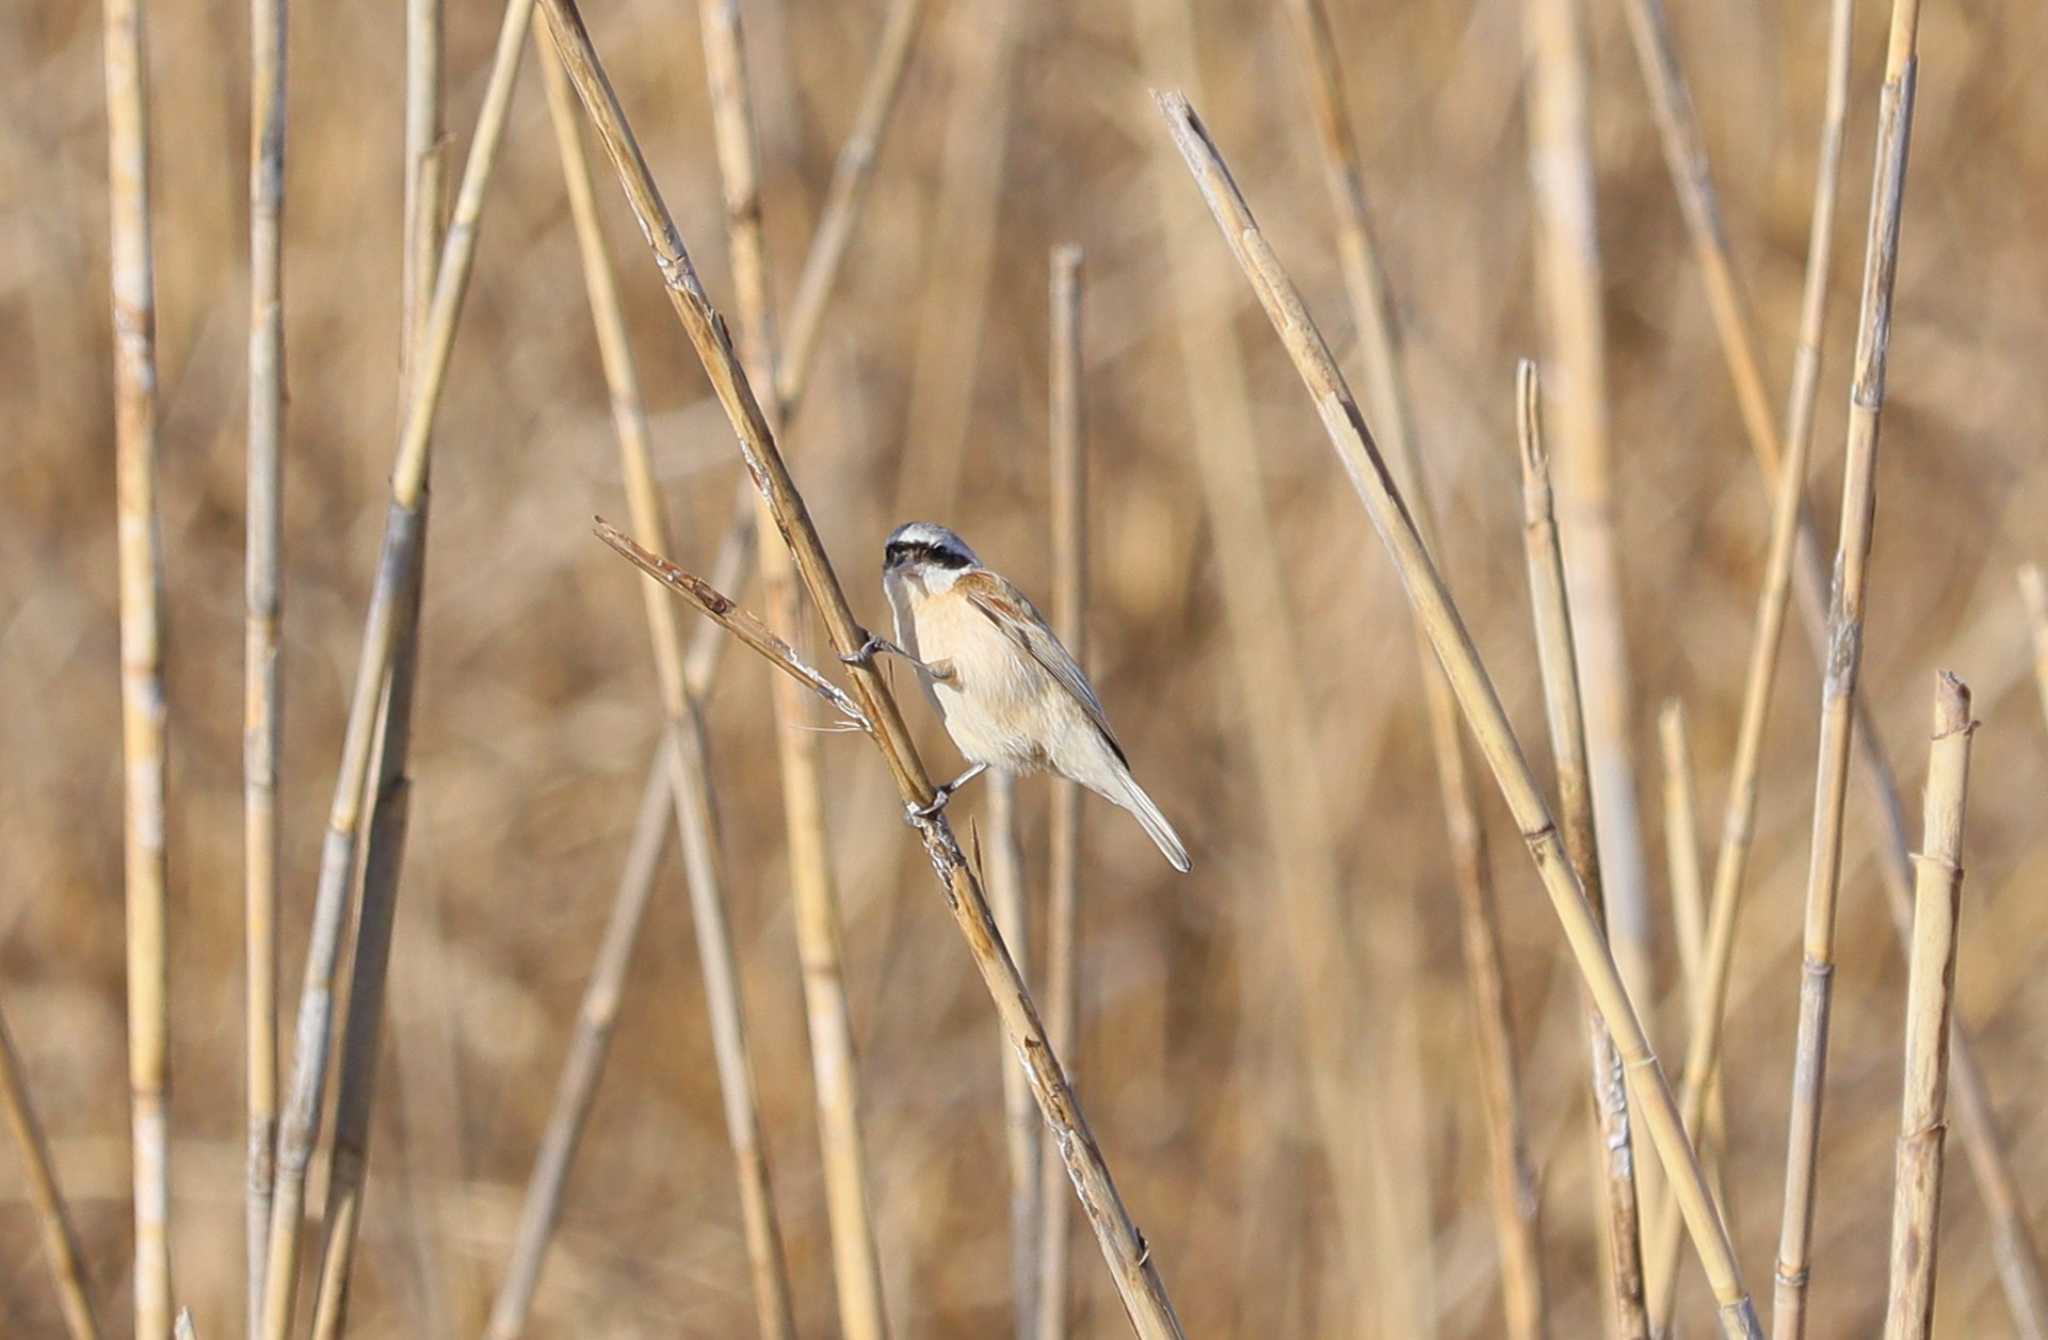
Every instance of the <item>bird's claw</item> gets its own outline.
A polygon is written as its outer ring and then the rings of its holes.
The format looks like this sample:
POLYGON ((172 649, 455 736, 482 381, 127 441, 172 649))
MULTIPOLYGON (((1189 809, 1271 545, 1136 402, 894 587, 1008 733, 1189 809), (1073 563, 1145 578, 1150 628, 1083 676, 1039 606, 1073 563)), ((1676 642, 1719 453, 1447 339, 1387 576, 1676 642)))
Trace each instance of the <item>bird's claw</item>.
POLYGON ((842 654, 838 658, 842 663, 851 666, 864 666, 871 665, 876 655, 880 652, 887 649, 889 645, 886 640, 878 636, 870 634, 858 649, 850 653, 842 654))

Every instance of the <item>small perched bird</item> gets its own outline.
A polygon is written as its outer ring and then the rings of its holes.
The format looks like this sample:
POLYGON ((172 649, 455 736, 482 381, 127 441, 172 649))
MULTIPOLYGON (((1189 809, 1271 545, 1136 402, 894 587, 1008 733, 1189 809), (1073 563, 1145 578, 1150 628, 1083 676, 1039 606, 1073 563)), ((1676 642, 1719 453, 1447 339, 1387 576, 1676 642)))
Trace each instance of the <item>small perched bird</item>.
POLYGON ((895 617, 895 643, 872 637, 849 661, 864 661, 885 650, 912 662, 954 742, 973 767, 940 790, 930 816, 960 786, 990 766, 1020 774, 1050 768, 1130 811, 1177 871, 1189 870, 1187 851, 1168 821, 1132 776, 1126 756, 1088 679, 1030 600, 1009 581, 981 565, 976 555, 952 530, 915 521, 898 527, 886 540, 883 586, 895 617))

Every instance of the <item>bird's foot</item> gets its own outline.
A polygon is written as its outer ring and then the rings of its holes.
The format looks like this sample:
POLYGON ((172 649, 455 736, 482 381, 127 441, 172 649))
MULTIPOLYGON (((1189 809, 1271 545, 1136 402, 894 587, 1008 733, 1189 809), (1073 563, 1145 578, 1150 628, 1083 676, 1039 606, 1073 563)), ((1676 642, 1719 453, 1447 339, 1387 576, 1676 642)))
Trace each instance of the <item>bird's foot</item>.
POLYGON ((976 763, 956 779, 935 788, 933 800, 922 806, 911 804, 906 805, 906 823, 913 827, 920 827, 933 821, 944 811, 954 794, 962 787, 986 770, 988 764, 976 763))

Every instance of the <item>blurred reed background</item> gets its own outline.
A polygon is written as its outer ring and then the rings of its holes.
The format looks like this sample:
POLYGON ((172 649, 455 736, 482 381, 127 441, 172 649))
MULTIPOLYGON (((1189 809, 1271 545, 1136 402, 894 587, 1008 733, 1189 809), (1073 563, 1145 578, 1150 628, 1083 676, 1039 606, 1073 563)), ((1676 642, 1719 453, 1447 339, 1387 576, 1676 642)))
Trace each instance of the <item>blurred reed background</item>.
MULTIPOLYGON (((1312 82, 1286 5, 927 0, 784 446, 858 615, 880 630, 881 538, 900 520, 932 519, 1052 609, 1049 253, 1083 248, 1088 663, 1139 777, 1175 822, 1195 870, 1176 877, 1122 812, 1085 801, 1079 882, 1078 1037, 1062 1054, 1189 1335, 1488 1337, 1508 1333, 1482 1077, 1423 679, 1391 569, 1146 93, 1186 86, 1381 434, 1325 189, 1312 82)), ((590 536, 590 518, 628 516, 604 376, 538 63, 529 49, 484 207, 473 278, 436 423, 410 771, 413 779, 349 1328, 361 1336, 478 1335, 507 1271, 524 1195, 636 821, 666 695, 648 656, 639 577, 590 536)), ((2026 3, 1927 6, 1891 343, 1860 691, 1898 775, 1916 846, 1937 667, 1974 689, 1975 739, 1955 977, 2022 1210, 2046 1214, 2048 990, 2033 947, 2048 927, 2047 730, 2019 565, 2048 559, 2048 12, 2026 3)), ((28 0, 0 12, 0 1004, 77 1229, 87 1293, 108 1334, 128 1334, 135 1290, 124 971, 121 674, 110 325, 107 86, 98 8, 28 0)), ((156 6, 147 15, 165 702, 170 1238, 174 1298, 209 1337, 241 1333, 245 1302, 242 614, 250 240, 248 14, 241 5, 156 6)), ((1623 4, 1582 12, 1619 608, 1643 918, 1615 936, 1638 1006, 1675 1085, 1688 1037, 1658 766, 1659 710, 1683 702, 1708 873, 1728 785, 1769 518, 1623 4)), ((1514 366, 1555 370, 1534 191, 1523 30, 1557 3, 1329 1, 1380 261, 1406 345, 1400 368, 1436 517, 1435 550, 1540 779, 1553 777, 1524 566, 1514 366)), ((404 413, 406 25, 398 6, 293 6, 283 254, 284 416, 279 1072, 286 1076, 326 815, 404 413)), ((867 1208, 890 1331, 942 1337, 1012 1330, 1002 1050, 892 786, 861 740, 822 733, 817 752, 859 1091, 867 1208)), ((743 1336, 757 1329, 753 1290, 698 949, 671 833, 524 1334, 743 1336)), ((703 720, 726 906, 796 1334, 870 1334, 840 1313, 769 669, 729 651, 703 720)), ((1674 49, 1697 112, 1774 419, 1782 412, 1797 329, 1825 87, 1828 7, 1674 6, 1674 49)), ((1719 1156, 1730 1229, 1749 1289, 1769 1298, 1784 1169, 1820 674, 1799 629, 1788 630, 1762 760, 1756 831, 1728 990, 1719 1156)), ((1869 794, 1851 783, 1816 1218, 1810 1335, 1875 1333, 1884 1313, 1908 980, 1887 916, 1869 794)), ((1597 1178, 1578 975, 1498 792, 1475 762, 1552 1337, 1605 1324, 1597 1178)), ((771 297, 786 317, 885 25, 882 1, 742 0, 771 297)), ((672 557, 707 576, 734 507, 733 439, 606 164, 593 153, 598 217, 644 402, 672 557)), ((712 298, 738 326, 701 30, 689 5, 624 0, 584 15, 712 298)), ((1858 5, 1809 498, 1823 553, 1833 551, 1887 7, 1858 5)), ((1999 1244, 1951 1123, 1936 1329, 1951 1336, 2034 1335, 2001 1286, 1999 1244)), ((0 1155, 0 1332, 56 1335, 65 1325, 17 1148, 0 1155)), ((459 176, 501 11, 447 9, 443 173, 459 176)), ((1041 1006, 1052 792, 1017 787, 1017 829, 1041 1006)), ((1086 1224, 1069 1212, 1068 1316, 1075 1335, 1126 1329, 1086 1224)), ((1711 1302, 1690 1245, 1677 1286, 1688 1333, 1711 1328, 1711 1302)), ((989 850, 989 792, 977 783, 951 808, 964 844, 989 850)), ((915 694, 905 708, 938 776, 956 754, 915 694)), ((312 1311, 321 1226, 309 1223, 299 1321, 312 1311)), ((323 1144, 305 1204, 329 1205, 323 1144)))

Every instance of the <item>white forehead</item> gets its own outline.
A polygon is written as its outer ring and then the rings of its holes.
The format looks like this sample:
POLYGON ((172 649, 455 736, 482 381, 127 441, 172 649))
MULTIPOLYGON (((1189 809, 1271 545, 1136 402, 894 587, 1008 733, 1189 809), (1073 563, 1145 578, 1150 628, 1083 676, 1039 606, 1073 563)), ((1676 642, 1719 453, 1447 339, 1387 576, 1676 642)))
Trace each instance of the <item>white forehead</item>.
POLYGON ((911 522, 900 526, 887 538, 887 544, 892 545, 900 543, 929 546, 957 551, 978 564, 978 558, 970 546, 955 533, 945 527, 926 522, 911 522))

